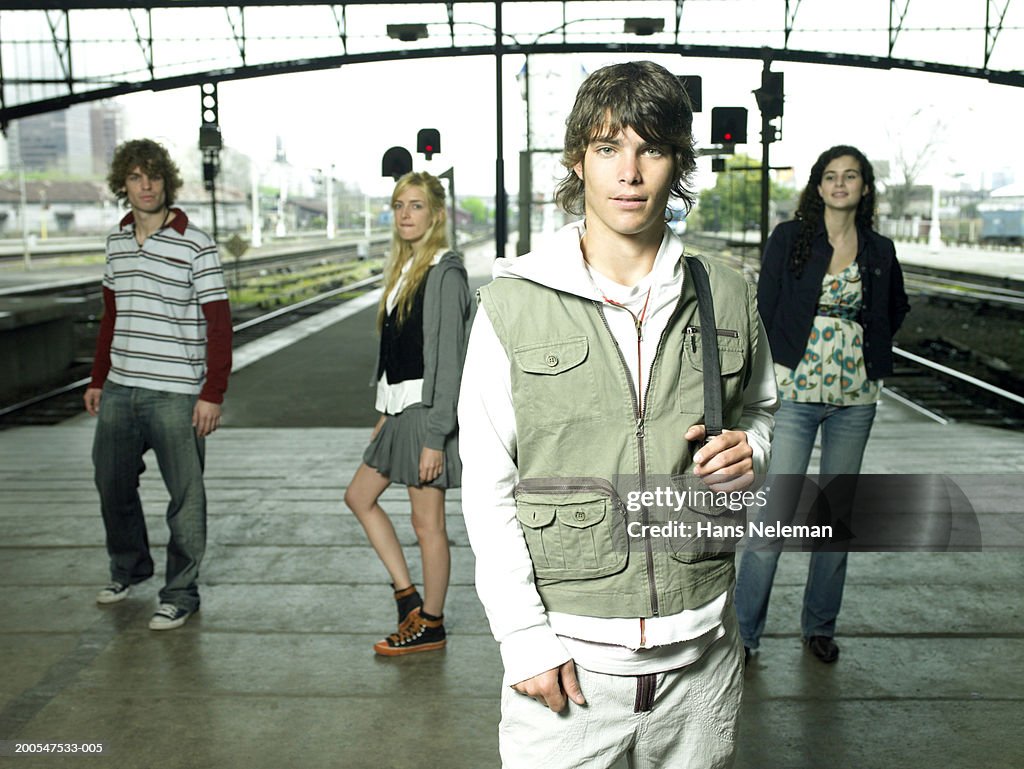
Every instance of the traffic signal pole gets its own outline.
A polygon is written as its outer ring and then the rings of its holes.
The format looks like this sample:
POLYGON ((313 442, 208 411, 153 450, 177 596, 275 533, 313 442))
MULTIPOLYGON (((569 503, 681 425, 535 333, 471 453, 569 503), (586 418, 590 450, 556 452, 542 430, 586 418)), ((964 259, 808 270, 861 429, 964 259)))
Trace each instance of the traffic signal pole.
POLYGON ((496 153, 495 176, 496 183, 495 198, 495 239, 496 257, 504 257, 507 240, 507 212, 504 174, 503 99, 503 80, 502 76, 503 52, 502 6, 499 1, 495 6, 495 45, 496 153))
POLYGON ((766 58, 763 63, 761 87, 754 91, 761 116, 761 141, 762 145, 761 178, 760 242, 762 254, 766 245, 768 234, 770 195, 770 171, 769 152, 770 144, 781 136, 770 120, 784 116, 784 96, 783 73, 771 71, 771 60, 766 58))
MULTIPOLYGON (((202 153, 204 185, 211 197, 211 210, 212 236, 219 252, 219 235, 217 213, 216 181, 219 170, 219 153, 223 145, 223 141, 219 124, 219 112, 217 86, 215 80, 201 85, 200 89, 201 101, 201 120, 199 136, 199 147, 202 153)), ((236 259, 235 279, 236 287, 238 286, 238 267, 236 259)))
MULTIPOLYGON (((760 254, 764 253, 768 236, 770 193, 770 174, 769 151, 774 128, 770 123, 770 118, 761 110, 761 143, 762 147, 761 170, 761 176, 760 245, 760 254)), ((770 66, 767 61, 765 67, 770 66)))
POLYGON ((457 227, 456 216, 457 205, 456 200, 454 167, 449 167, 445 172, 438 174, 438 178, 446 179, 449 183, 449 187, 450 223, 449 229, 450 235, 450 247, 458 251, 457 227))

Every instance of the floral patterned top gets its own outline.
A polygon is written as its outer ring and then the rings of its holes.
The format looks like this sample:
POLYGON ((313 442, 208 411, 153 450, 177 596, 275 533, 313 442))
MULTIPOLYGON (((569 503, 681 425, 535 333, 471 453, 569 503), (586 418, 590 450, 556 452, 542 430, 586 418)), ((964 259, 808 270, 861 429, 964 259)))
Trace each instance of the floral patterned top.
POLYGON ((879 398, 881 382, 867 378, 862 348, 863 328, 856 319, 862 306, 862 287, 859 265, 855 261, 837 275, 826 273, 823 277, 818 309, 803 358, 794 370, 777 363, 775 368, 780 397, 791 401, 829 404, 842 406, 874 404, 879 398))

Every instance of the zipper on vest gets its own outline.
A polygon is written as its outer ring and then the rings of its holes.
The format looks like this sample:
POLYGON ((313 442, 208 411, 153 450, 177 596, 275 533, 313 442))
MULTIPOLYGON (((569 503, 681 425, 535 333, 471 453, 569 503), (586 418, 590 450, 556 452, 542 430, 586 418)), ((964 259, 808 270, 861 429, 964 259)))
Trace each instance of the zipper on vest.
MULTIPOLYGON (((643 395, 643 408, 641 408, 637 393, 630 375, 628 365, 607 320, 603 306, 599 302, 594 303, 617 352, 628 383, 636 426, 635 432, 638 450, 638 469, 640 492, 647 491, 646 476, 646 466, 644 446, 645 430, 645 414, 647 398, 650 388, 655 364, 661 352, 665 338, 682 304, 681 295, 659 338, 651 364, 643 395)), ((655 617, 660 615, 660 610, 654 574, 654 564, 652 543, 649 533, 645 538, 645 552, 652 613, 655 617)), ((646 526, 650 524, 648 507, 641 505, 642 524, 646 526)), ((641 373, 638 368, 638 378, 641 373)))
POLYGON ((626 512, 625 507, 613 485, 603 478, 594 478, 583 477, 575 479, 559 479, 537 478, 524 480, 517 483, 513 491, 513 496, 517 498, 520 493, 559 493, 589 491, 599 491, 608 496, 616 509, 624 516, 626 512))
MULTIPOLYGON (((696 349, 697 335, 701 333, 701 326, 691 326, 685 327, 685 337, 689 340, 692 352, 696 354, 696 349)), ((738 331, 734 330, 716 328, 716 335, 734 338, 739 338, 738 331)))

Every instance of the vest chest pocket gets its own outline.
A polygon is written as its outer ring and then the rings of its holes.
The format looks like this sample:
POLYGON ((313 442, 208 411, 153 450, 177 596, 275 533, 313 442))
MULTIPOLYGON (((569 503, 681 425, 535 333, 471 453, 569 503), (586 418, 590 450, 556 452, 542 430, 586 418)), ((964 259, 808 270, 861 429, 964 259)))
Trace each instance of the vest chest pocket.
POLYGON ((585 335, 565 338, 528 344, 514 348, 512 380, 513 394, 517 410, 534 424, 562 424, 599 418, 596 381, 589 360, 589 340, 585 335))
POLYGON ((619 514, 607 497, 590 494, 567 494, 547 495, 540 493, 517 494, 517 518, 522 528, 538 580, 549 579, 561 580, 597 578, 620 571, 626 565, 627 553, 625 547, 616 547, 613 527, 621 524, 619 514))
MULTIPOLYGON (((686 326, 683 335, 683 365, 679 381, 678 399, 680 412, 703 413, 703 345, 707 341, 700 326, 686 326)), ((717 328, 715 332, 714 342, 717 346, 721 371, 724 408, 728 411, 730 403, 734 403, 746 384, 744 375, 747 352, 745 340, 736 329, 717 328)))

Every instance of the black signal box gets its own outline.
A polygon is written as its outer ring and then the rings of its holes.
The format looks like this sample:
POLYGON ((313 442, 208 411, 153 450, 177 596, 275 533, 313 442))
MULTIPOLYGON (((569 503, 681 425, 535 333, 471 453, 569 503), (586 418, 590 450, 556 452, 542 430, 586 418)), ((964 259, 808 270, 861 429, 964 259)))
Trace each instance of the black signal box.
POLYGON ((382 176, 386 177, 390 176, 396 181, 402 176, 412 171, 412 156, 406 148, 399 146, 395 146, 388 149, 384 154, 382 158, 382 176))
POLYGON ((743 107, 714 107, 711 113, 711 132, 710 143, 715 144, 743 144, 747 142, 747 109, 743 107))
POLYGON ((441 143, 439 130, 430 128, 419 129, 417 136, 417 152, 424 154, 427 160, 431 159, 433 154, 439 154, 441 150, 441 143))

